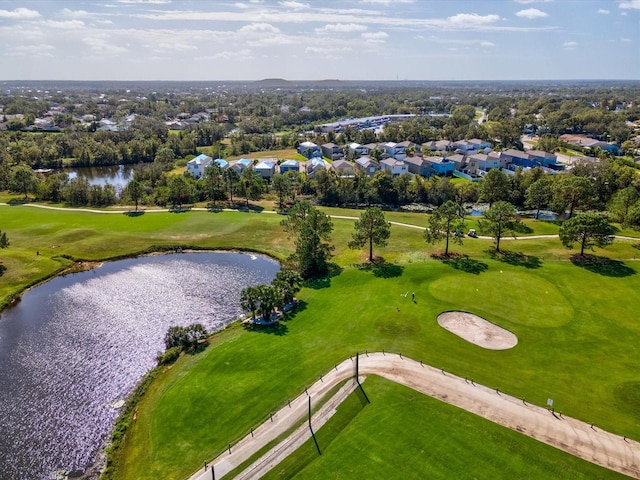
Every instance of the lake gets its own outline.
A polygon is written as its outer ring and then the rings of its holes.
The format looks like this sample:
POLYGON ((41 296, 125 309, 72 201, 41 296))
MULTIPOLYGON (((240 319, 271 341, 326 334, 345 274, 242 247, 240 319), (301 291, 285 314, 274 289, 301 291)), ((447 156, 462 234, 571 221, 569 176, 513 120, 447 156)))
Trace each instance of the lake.
POLYGON ((114 186, 118 193, 133 179, 134 171, 134 165, 116 165, 114 166, 83 167, 62 170, 69 175, 69 179, 80 178, 86 179, 90 185, 98 185, 103 186, 108 183, 114 186))
POLYGON ((147 371, 154 367, 156 355, 164 350, 163 338, 169 326, 202 323, 210 330, 219 329, 242 314, 239 299, 241 290, 247 286, 270 282, 279 269, 278 263, 266 257, 249 254, 208 252, 151 256, 106 263, 94 270, 58 277, 25 293, 19 303, 0 315, 0 472, 0 479, 36 480, 53 477, 56 472, 82 470, 95 461, 118 415, 117 407, 147 371))

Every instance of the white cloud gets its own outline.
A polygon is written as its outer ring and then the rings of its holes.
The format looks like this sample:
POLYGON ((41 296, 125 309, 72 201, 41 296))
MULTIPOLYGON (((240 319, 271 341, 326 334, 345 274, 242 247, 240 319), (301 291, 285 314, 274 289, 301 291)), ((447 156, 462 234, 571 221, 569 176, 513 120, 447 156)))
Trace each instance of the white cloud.
POLYGON ((481 43, 480 41, 480 46, 483 47, 493 47, 496 45, 492 42, 486 41, 482 41, 481 43))
POLYGON ((387 6, 391 4, 410 4, 415 3, 416 0, 360 0, 360 3, 369 4, 380 4, 387 5, 387 6))
POLYGON ((193 50, 197 50, 197 47, 191 44, 172 42, 165 42, 158 44, 158 51, 169 51, 171 50, 179 52, 183 52, 193 50))
POLYGON ((630 38, 629 38, 624 37, 620 38, 620 41, 624 43, 631 43, 632 41, 632 39, 630 38))
POLYGON ((57 49, 53 46, 48 44, 39 44, 35 45, 19 45, 12 48, 6 55, 10 56, 47 57, 51 58, 55 56, 51 52, 57 49))
POLYGON ((523 10, 517 12, 515 16, 531 19, 543 18, 548 16, 548 14, 540 10, 534 8, 531 8, 523 10))
POLYGON ((640 9, 640 0, 626 0, 619 3, 619 8, 624 9, 640 9))
POLYGON ((25 20, 39 18, 40 16, 39 11, 32 10, 25 8, 17 8, 11 11, 7 10, 0 10, 0 18, 15 19, 25 20))
POLYGON ((368 32, 361 34, 361 37, 367 41, 369 43, 384 43, 389 36, 386 32, 368 32))
POLYGON ((171 3, 171 0, 116 0, 117 3, 128 4, 146 4, 155 5, 166 4, 171 3))
POLYGON ((606 9, 599 9, 597 12, 598 14, 607 15, 610 13, 610 10, 606 9))
POLYGON ((89 36, 82 39, 82 42, 88 46, 96 53, 100 55, 115 55, 127 52, 127 48, 117 45, 102 35, 98 35, 94 36, 89 36))
POLYGON ((462 13, 449 17, 448 20, 452 25, 466 26, 481 26, 496 22, 500 20, 499 15, 493 14, 486 15, 482 16, 475 13, 467 14, 462 13))
POLYGON ((254 24, 246 25, 239 29, 239 32, 244 33, 278 33, 281 31, 276 27, 267 23, 252 23, 254 24))
POLYGON ((281 6, 292 9, 296 10, 305 9, 311 7, 307 4, 295 1, 293 1, 287 0, 289 1, 283 1, 279 2, 281 6))
POLYGON ((85 27, 85 23, 81 20, 73 19, 74 20, 59 21, 51 20, 47 20, 39 22, 38 23, 48 28, 61 29, 67 30, 78 29, 85 27))
POLYGON ((220 60, 246 60, 252 58, 252 54, 251 50, 247 49, 243 49, 238 51, 225 51, 219 52, 214 55, 199 57, 195 59, 199 61, 220 60))
POLYGON ((65 16, 73 18, 85 18, 90 16, 93 15, 84 10, 76 10, 76 11, 66 8, 62 9, 62 14, 65 16))
POLYGON ((233 5, 236 7, 242 9, 246 9, 250 8, 249 5, 242 3, 238 2, 233 5))
POLYGON ((553 1, 554 0, 513 0, 517 3, 522 4, 543 3, 545 3, 553 1))
POLYGON ((310 55, 317 55, 332 58, 334 59, 339 58, 343 58, 343 54, 352 52, 354 50, 350 47, 337 47, 335 48, 327 47, 309 46, 305 48, 305 54, 310 55))
POLYGON ((578 43, 574 41, 563 42, 563 47, 566 49, 571 50, 575 49, 578 45, 578 43))
POLYGON ((339 23, 337 24, 328 24, 323 27, 315 29, 316 33, 328 32, 332 32, 345 33, 368 30, 365 25, 355 24, 354 23, 346 24, 339 23))

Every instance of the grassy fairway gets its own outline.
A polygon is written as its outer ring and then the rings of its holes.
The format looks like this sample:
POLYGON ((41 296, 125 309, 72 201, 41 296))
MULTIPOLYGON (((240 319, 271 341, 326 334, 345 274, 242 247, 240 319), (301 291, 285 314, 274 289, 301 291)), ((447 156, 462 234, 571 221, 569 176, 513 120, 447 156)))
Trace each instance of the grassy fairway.
MULTIPOLYGON (((353 230, 353 220, 334 220, 335 261, 345 269, 341 274, 301 291, 302 308, 275 333, 244 332, 237 325, 214 337, 214 346, 197 356, 183 358, 153 383, 137 410, 137 418, 113 470, 114 479, 182 479, 209 460, 324 373, 355 351, 377 350, 395 351, 542 405, 551 396, 557 410, 635 439, 640 431, 640 326, 636 320, 640 301, 640 264, 632 260, 640 254, 631 241, 617 242, 600 255, 623 260, 588 270, 567 262, 570 253, 555 239, 504 242, 502 247, 516 254, 499 261, 490 258, 491 241, 466 239, 464 245, 451 248, 470 257, 445 264, 431 258, 421 230, 393 226, 389 247, 374 250, 392 264, 383 269, 363 270, 353 267, 364 260, 364 253, 345 248, 353 230), (520 343, 510 351, 490 351, 474 346, 440 328, 435 321, 437 314, 454 308, 474 312, 516 333, 520 343), (417 304, 401 294, 416 291, 417 304)), ((1 228, 8 233, 12 247, 0 252, 0 263, 8 269, 0 277, 0 299, 69 264, 67 257, 98 260, 180 245, 201 248, 249 248, 285 258, 292 245, 283 235, 279 215, 228 212, 147 213, 133 218, 122 214, 105 214, 0 206, 1 228)), ((392 214, 387 219, 396 221, 412 214, 392 214)))
POLYGON ((640 329, 634 320, 640 276, 634 274, 624 278, 611 278, 584 271, 566 262, 550 262, 525 276, 523 268, 487 260, 488 270, 478 275, 463 273, 435 261, 405 266, 389 273, 400 275, 386 279, 372 272, 349 268, 326 284, 302 291, 303 309, 276 333, 238 333, 238 328, 219 336, 214 347, 197 357, 178 363, 139 405, 137 422, 129 433, 125 455, 119 459, 116 478, 183 478, 261 421, 338 362, 356 351, 375 350, 396 351, 542 405, 550 397, 555 400, 556 409, 621 434, 636 437, 640 422, 637 363, 640 359, 640 329), (439 327, 434 319, 439 312, 452 309, 470 310, 514 332, 519 337, 519 345, 508 351, 489 351, 470 344, 439 327), (417 305, 400 295, 415 290, 417 305))
POLYGON ((397 479, 506 479, 521 478, 583 480, 592 479, 620 479, 628 477, 605 469, 454 407, 378 377, 370 376, 363 385, 371 403, 366 405, 356 392, 339 407, 335 417, 315 434, 323 455, 318 455, 315 444, 310 440, 267 475, 263 479, 292 478, 309 480, 329 478, 328 471, 332 479, 363 479, 374 478, 397 479))

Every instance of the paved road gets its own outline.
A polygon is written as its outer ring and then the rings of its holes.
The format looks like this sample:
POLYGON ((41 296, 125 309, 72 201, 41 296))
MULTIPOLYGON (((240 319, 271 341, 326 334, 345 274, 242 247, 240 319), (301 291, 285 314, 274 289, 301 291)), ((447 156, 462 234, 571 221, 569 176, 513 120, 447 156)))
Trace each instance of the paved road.
MULTIPOLYGON (((453 405, 548 444, 603 467, 640 479, 640 443, 605 431, 596 426, 530 404, 501 392, 396 354, 370 353, 359 357, 359 375, 376 374, 453 405)), ((307 417, 308 396, 319 398, 340 382, 354 376, 355 359, 347 359, 333 369, 301 395, 275 414, 266 422, 238 443, 212 461, 217 479, 239 466, 265 445, 307 417)), ((306 423, 289 437, 264 455, 236 478, 256 479, 275 466, 303 442, 312 436, 306 423)), ((352 380, 312 419, 312 428, 318 430, 320 422, 327 421, 337 405, 357 386, 352 380)), ((207 480, 212 478, 211 467, 197 471, 189 480, 207 480)))

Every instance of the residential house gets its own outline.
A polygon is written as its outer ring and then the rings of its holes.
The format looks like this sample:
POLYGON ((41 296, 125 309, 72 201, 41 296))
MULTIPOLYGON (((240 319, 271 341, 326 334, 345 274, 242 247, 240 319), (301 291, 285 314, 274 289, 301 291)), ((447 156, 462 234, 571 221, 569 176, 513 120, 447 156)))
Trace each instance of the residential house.
POLYGON ((322 152, 319 146, 312 142, 307 141, 300 144, 298 148, 298 152, 306 158, 309 159, 322 157, 322 152))
POLYGON ((536 166, 536 162, 529 157, 527 153, 517 150, 513 149, 509 149, 502 152, 500 156, 506 160, 507 166, 512 168, 515 167, 532 168, 536 166))
POLYGON ((283 174, 289 171, 293 171, 298 172, 300 168, 299 166, 299 162, 296 160, 291 159, 283 162, 279 165, 279 174, 283 174))
POLYGON ((322 155, 327 158, 334 160, 343 159, 344 155, 343 149, 337 145, 333 143, 326 143, 321 146, 322 155))
POLYGON ((347 145, 347 148, 349 152, 349 154, 351 158, 355 158, 368 155, 369 153, 369 149, 365 146, 355 142, 347 145))
POLYGON ((245 169, 250 168, 253 166, 253 161, 249 159, 243 158, 239 159, 239 160, 232 162, 229 164, 229 168, 231 168, 238 172, 240 175, 245 169))
MULTIPOLYGON (((445 157, 448 162, 453 162, 455 171, 461 172, 472 177, 477 176, 478 172, 478 161, 471 155, 456 154, 445 157)), ((444 170, 446 176, 448 173, 449 166, 442 166, 442 161, 434 168, 437 170, 444 170)))
POLYGON ((406 154, 404 146, 394 142, 388 142, 382 145, 383 149, 388 156, 396 160, 402 161, 406 158, 406 154))
POLYGON ((319 170, 328 170, 331 165, 321 158, 316 158, 309 159, 305 164, 305 170, 308 176, 312 176, 316 174, 319 170))
POLYGON ((470 160, 471 159, 476 162, 478 169, 485 171, 487 171, 491 169, 500 168, 500 155, 498 154, 491 155, 487 154, 482 154, 478 153, 470 156, 470 160))
POLYGON ((454 169, 457 170, 461 171, 466 163, 466 158, 468 157, 464 154, 458 153, 455 154, 446 156, 447 160, 454 163, 454 169))
POLYGON ((450 157, 433 157, 429 156, 424 158, 427 163, 430 170, 433 174, 443 176, 451 176, 455 169, 455 165, 456 165, 454 161, 449 160, 450 157))
POLYGON ((354 168, 353 164, 345 160, 341 159, 340 160, 336 160, 331 164, 331 168, 336 172, 339 177, 354 177, 354 168))
POLYGON ((407 156, 404 161, 407 165, 409 172, 414 174, 423 176, 427 178, 430 174, 429 164, 423 158, 422 156, 407 156))
POLYGON ((379 163, 373 160, 367 156, 362 156, 362 157, 355 159, 355 168, 363 172, 366 176, 371 177, 375 174, 376 171, 380 170, 380 166, 379 163))
POLYGON ((201 154, 187 162, 187 170, 195 179, 201 178, 204 174, 206 168, 210 165, 213 160, 212 158, 204 154, 201 154))
POLYGON ((408 165, 404 161, 393 158, 388 158, 381 161, 380 164, 381 169, 390 172, 392 176, 398 176, 408 172, 408 165))
POLYGON ((458 140, 460 141, 453 142, 453 146, 455 150, 455 151, 459 151, 464 154, 468 153, 474 150, 475 149, 475 145, 466 140, 458 140))
POLYGON ((455 150, 452 142, 448 140, 439 140, 434 142, 428 142, 429 149, 433 151, 440 152, 447 152, 455 150))
POLYGON ((473 139, 468 140, 468 143, 474 147, 473 150, 479 151, 480 150, 486 150, 491 148, 492 146, 490 142, 483 140, 475 138, 471 138, 473 139))
POLYGON ((599 148, 602 150, 615 154, 617 154, 619 150, 618 146, 614 144, 601 141, 584 136, 580 135, 564 134, 559 137, 559 140, 572 145, 578 146, 584 148, 592 149, 599 148))
POLYGON ((217 164, 221 169, 225 169, 229 166, 229 162, 224 159, 220 158, 218 158, 212 161, 217 164))
POLYGON ((255 172, 259 175, 264 179, 269 179, 275 174, 276 168, 276 160, 268 159, 261 159, 254 167, 255 172))
POLYGON ((501 152, 496 152, 492 151, 487 154, 487 161, 492 162, 497 162, 499 166, 498 168, 505 169, 506 169, 507 165, 507 161, 506 157, 503 157, 501 152))
POLYGON ((420 156, 422 155, 421 150, 421 146, 413 142, 409 141, 398 142, 398 146, 403 147, 406 154, 408 149, 409 151, 413 150, 415 156, 416 155, 420 156))
POLYGON ((558 164, 556 155, 552 153, 536 150, 529 150, 526 152, 530 159, 539 165, 543 167, 548 167, 553 168, 552 166, 559 167, 557 166, 563 167, 563 164, 558 164))

